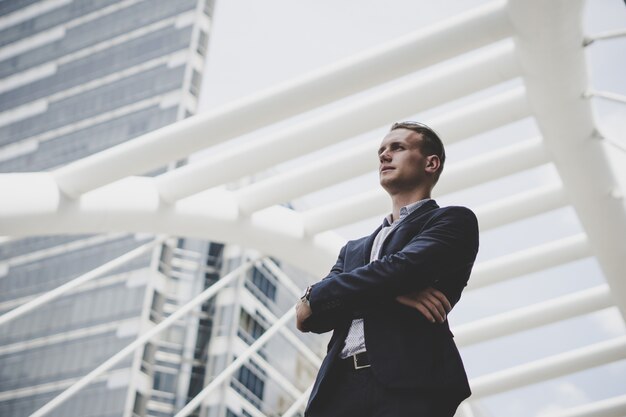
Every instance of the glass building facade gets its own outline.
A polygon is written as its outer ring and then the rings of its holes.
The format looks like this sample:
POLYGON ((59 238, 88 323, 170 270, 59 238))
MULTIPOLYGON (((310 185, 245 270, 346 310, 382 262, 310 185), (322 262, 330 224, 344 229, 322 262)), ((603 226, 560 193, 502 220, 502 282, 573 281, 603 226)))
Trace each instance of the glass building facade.
MULTIPOLYGON (((0 173, 51 170, 195 114, 213 10, 211 0, 13 0, 0 2, 0 173)), ((205 268, 186 271, 171 263, 190 255, 181 248, 169 260, 167 245, 137 258, 0 328, 0 416, 26 417, 137 338, 140 333, 166 317, 204 283, 217 279, 217 256, 208 266, 209 244, 205 242, 203 259, 194 259, 205 268)), ((48 415, 71 417, 171 416, 204 381, 204 367, 193 365, 201 359, 194 346, 208 343, 211 323, 202 309, 164 333, 161 338, 125 359, 48 415)), ((0 315, 153 239, 150 235, 121 233, 98 235, 49 236, 0 239, 0 315)), ((163 167, 145 175, 153 175, 168 168, 163 167)))
MULTIPOLYGON (((187 117, 196 113, 214 3, 209 0, 0 0, 0 173, 52 170, 187 117)), ((258 255, 247 248, 200 240, 171 238, 168 242, 80 286, 61 297, 0 327, 0 416, 23 417, 34 412, 239 265, 258 255)), ((268 329, 274 320, 292 308, 297 297, 282 284, 269 265, 259 263, 214 297, 197 308, 51 412, 52 417, 172 417, 268 329)), ((155 239, 152 235, 111 233, 94 235, 63 235, 0 239, 0 315, 155 239)), ((277 334, 205 400, 193 415, 207 417, 281 416, 310 384, 317 368, 301 351, 311 349, 321 354, 323 341, 310 335, 299 335, 295 344, 292 335, 277 334)), ((281 265, 299 288, 306 287, 310 277, 281 265)), ((174 165, 142 174, 155 176, 174 165)))

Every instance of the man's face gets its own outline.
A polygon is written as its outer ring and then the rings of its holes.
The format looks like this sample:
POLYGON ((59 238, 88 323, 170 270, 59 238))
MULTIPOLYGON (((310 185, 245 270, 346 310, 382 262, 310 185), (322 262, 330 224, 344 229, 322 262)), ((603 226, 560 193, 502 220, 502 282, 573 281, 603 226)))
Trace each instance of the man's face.
POLYGON ((379 160, 379 177, 381 186, 391 194, 393 194, 404 191, 410 191, 423 184, 425 180, 431 181, 427 173, 428 157, 425 157, 420 150, 421 134, 405 129, 400 128, 392 131, 387 134, 383 140, 378 152, 379 160))

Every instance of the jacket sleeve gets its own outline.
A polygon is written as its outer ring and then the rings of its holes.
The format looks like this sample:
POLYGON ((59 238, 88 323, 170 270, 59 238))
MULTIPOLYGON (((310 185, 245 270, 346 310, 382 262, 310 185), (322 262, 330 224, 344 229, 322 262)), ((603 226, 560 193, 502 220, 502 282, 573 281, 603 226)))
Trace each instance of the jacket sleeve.
POLYGON ((342 273, 344 270, 344 263, 347 244, 341 248, 341 249, 337 260, 335 264, 331 269, 328 275, 325 279, 337 274, 342 273))
MULTIPOLYGON (((334 311, 326 314, 314 314, 306 320, 306 326, 308 330, 317 333, 324 333, 333 330, 338 322, 344 317, 339 311, 334 311)), ((327 280, 338 274, 343 273, 344 269, 344 264, 346 249, 347 245, 344 245, 340 251, 338 258, 335 264, 331 269, 328 275, 322 280, 327 280)))
POLYGON ((425 225, 421 232, 398 252, 386 256, 354 270, 330 275, 312 287, 310 299, 313 315, 331 316, 335 313, 341 315, 351 311, 362 310, 380 301, 433 286, 441 279, 450 280, 456 279, 467 280, 468 272, 473 264, 478 250, 478 227, 476 217, 472 211, 463 207, 449 207, 433 218, 425 225))

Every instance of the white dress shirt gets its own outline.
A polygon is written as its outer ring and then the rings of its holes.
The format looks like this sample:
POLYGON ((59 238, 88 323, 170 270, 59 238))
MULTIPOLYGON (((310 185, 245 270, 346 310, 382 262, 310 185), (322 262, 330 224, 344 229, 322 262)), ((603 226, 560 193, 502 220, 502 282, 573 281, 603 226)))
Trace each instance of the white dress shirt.
MULTIPOLYGON (((370 262, 380 258, 380 249, 388 236, 406 217, 431 199, 427 198, 410 204, 401 208, 399 218, 393 222, 392 214, 386 215, 381 229, 374 240, 370 256, 370 262)), ((366 351, 364 329, 362 317, 353 320, 345 341, 344 347, 341 352, 340 357, 345 358, 366 351)))

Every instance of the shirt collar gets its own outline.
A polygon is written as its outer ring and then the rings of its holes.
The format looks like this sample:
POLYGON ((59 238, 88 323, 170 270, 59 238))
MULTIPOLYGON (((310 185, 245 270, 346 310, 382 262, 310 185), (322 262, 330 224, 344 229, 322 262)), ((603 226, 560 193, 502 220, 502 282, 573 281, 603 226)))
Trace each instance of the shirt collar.
POLYGON ((431 198, 426 198, 402 207, 400 211, 399 219, 395 222, 392 222, 392 215, 391 213, 384 218, 383 223, 383 227, 389 227, 394 223, 402 221, 405 218, 420 207, 427 202, 431 200, 431 198))

